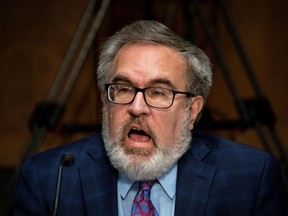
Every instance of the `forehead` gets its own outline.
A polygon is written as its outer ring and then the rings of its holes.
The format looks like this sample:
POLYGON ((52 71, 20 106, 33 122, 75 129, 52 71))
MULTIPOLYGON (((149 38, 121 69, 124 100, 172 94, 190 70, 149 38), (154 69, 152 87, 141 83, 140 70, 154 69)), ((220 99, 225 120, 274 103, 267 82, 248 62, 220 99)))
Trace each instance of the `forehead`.
POLYGON ((114 70, 112 81, 125 81, 129 82, 134 85, 140 86, 147 86, 158 82, 170 84, 173 87, 181 88, 185 86, 185 74, 187 66, 185 61, 180 54, 175 50, 164 45, 154 44, 139 43, 135 44, 129 44, 122 47, 119 51, 114 60, 114 70))

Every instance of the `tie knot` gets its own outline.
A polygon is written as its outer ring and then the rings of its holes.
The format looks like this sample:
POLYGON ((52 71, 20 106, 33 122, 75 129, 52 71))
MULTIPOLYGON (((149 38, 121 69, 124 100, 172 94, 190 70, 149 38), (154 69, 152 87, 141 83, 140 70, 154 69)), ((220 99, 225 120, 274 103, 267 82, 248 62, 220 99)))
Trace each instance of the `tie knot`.
POLYGON ((151 201, 150 198, 151 189, 156 180, 150 180, 148 181, 139 181, 139 189, 134 199, 132 209, 132 214, 130 215, 135 216, 159 216, 159 215, 156 210, 151 201))
POLYGON ((140 181, 139 184, 139 188, 143 190, 151 190, 152 187, 156 181, 157 180, 146 180, 144 181, 140 181))

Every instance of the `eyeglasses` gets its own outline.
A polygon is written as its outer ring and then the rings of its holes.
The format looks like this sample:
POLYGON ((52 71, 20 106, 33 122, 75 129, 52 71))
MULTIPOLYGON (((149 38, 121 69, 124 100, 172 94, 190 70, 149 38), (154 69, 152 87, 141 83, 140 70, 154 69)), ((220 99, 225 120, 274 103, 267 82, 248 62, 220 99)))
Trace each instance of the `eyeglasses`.
POLYGON ((184 92, 178 91, 173 90, 160 87, 154 87, 140 88, 124 84, 115 83, 111 83, 109 84, 105 84, 105 89, 107 92, 107 96, 110 102, 117 104, 123 105, 132 103, 135 97, 138 92, 142 92, 146 103, 148 106, 156 108, 165 109, 171 107, 174 101, 175 95, 178 94, 183 94, 187 96, 188 97, 194 97, 194 94, 188 92, 184 92))

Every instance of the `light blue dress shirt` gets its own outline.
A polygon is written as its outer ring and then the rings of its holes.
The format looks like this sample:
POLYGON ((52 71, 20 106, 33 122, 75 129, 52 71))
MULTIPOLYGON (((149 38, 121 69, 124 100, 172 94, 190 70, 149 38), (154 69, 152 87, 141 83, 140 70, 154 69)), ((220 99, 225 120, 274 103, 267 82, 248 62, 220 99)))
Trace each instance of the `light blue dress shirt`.
MULTIPOLYGON (((158 179, 159 183, 155 183, 151 190, 151 196, 150 198, 152 202, 160 216, 174 216, 175 202, 176 185, 177 173, 177 164, 175 164, 165 175, 158 179)), ((138 190, 138 182, 135 182, 122 174, 124 173, 119 173, 118 184, 118 212, 119 216, 130 216, 131 212, 132 204, 135 196, 138 190)))

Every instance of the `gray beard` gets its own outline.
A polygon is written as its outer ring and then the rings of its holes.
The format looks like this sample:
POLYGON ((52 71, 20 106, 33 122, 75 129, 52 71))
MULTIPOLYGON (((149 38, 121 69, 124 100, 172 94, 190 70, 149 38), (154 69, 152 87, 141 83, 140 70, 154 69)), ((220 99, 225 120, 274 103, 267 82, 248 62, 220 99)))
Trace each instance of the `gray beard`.
POLYGON ((127 152, 124 147, 123 140, 125 128, 131 124, 127 123, 118 127, 117 132, 115 137, 110 137, 109 133, 108 118, 108 114, 104 106, 102 110, 103 115, 102 126, 103 126, 102 133, 105 145, 106 150, 111 163, 116 169, 124 174, 134 181, 143 180, 156 179, 160 177, 166 173, 183 155, 187 151, 190 146, 190 143, 192 139, 191 133, 189 130, 189 117, 190 113, 188 108, 184 111, 184 115, 182 117, 182 122, 181 126, 178 130, 178 135, 172 140, 168 140, 164 143, 158 143, 156 135, 152 136, 154 139, 154 148, 152 154, 148 154, 145 152, 127 152))

